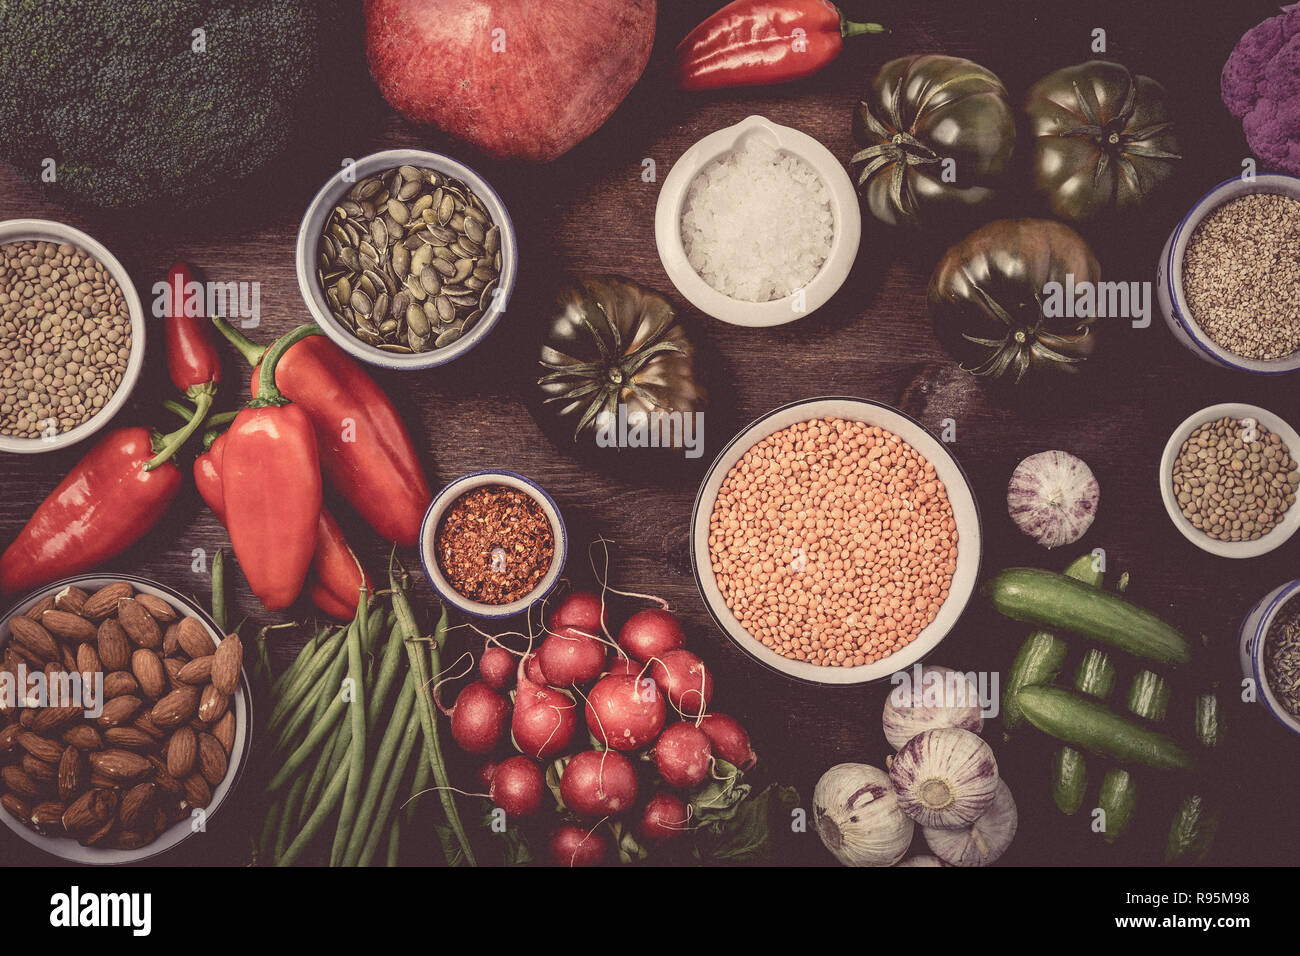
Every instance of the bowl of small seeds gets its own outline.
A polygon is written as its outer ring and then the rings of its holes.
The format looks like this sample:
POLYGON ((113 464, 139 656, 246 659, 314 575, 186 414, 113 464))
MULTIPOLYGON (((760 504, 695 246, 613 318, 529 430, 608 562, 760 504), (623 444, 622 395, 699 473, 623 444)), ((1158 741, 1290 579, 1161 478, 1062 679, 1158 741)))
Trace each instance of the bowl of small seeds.
POLYGON ((298 234, 296 264, 300 288, 311 313, 327 336, 349 353, 367 363, 394 369, 421 369, 439 366, 468 352, 491 332, 507 306, 517 275, 517 246, 512 222, 499 196, 479 174, 453 159, 427 151, 399 149, 375 153, 343 168, 320 190, 306 212, 298 234))
POLYGON ((1258 374, 1282 374, 1300 369, 1300 178, 1278 174, 1260 174, 1248 178, 1238 177, 1218 185, 1198 201, 1171 233, 1157 266, 1156 296, 1159 307, 1176 340, 1203 360, 1218 366, 1258 374))
POLYGON ((546 597, 558 584, 568 553, 567 532, 558 507, 547 491, 524 476, 506 470, 488 470, 468 474, 448 484, 435 497, 426 514, 421 531, 421 558, 427 579, 443 600, 467 614, 483 618, 500 619, 524 612, 546 597))
POLYGON ((1293 580, 1275 588, 1258 601, 1245 616, 1239 631, 1239 645, 1243 676, 1253 682, 1259 700, 1274 717, 1294 733, 1300 734, 1300 600, 1295 599, 1300 592, 1300 580, 1293 580))
POLYGON ((1170 518, 1185 538, 1206 552, 1228 558, 1250 558, 1272 551, 1291 537, 1300 525, 1300 508, 1294 507, 1300 483, 1300 468, 1294 456, 1300 448, 1300 435, 1284 420, 1266 409, 1239 403, 1226 403, 1204 408, 1185 419, 1172 434, 1165 447, 1160 466, 1161 495, 1170 518))
POLYGON ((144 361, 145 321, 140 299, 124 267, 105 247, 81 231, 53 221, 27 219, 0 222, 0 452, 39 453, 58 450, 81 441, 103 428, 125 404, 141 373, 144 361))

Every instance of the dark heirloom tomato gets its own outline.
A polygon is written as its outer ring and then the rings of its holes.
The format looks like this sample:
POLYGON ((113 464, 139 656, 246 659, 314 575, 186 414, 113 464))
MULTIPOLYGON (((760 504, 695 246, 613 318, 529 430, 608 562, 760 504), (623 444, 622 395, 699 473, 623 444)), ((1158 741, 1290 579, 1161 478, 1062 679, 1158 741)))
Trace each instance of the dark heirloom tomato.
POLYGON ((1050 317, 1044 314, 1045 285, 1052 282, 1065 286, 1070 275, 1074 284, 1100 282, 1100 267, 1088 244, 1068 226, 1049 220, 1019 219, 991 221, 948 250, 936 269, 929 285, 929 305, 938 338, 968 372, 1013 383, 1051 373, 1074 374, 1095 349, 1096 337, 1091 318, 1050 317))
POLYGON ((1015 143, 1015 120, 1002 82, 990 71, 966 59, 940 55, 918 55, 891 60, 878 71, 867 97, 855 111, 854 140, 864 148, 853 157, 853 164, 863 164, 857 180, 873 216, 891 226, 903 221, 913 224, 951 211, 980 205, 991 199, 1011 161, 1015 143))
POLYGON ((1088 221, 1113 211, 1123 212, 1137 207, 1171 176, 1179 156, 1162 86, 1147 76, 1135 76, 1121 64, 1105 61, 1092 61, 1056 71, 1037 82, 1029 91, 1026 108, 1034 138, 1033 157, 1035 188, 1045 197, 1053 214, 1075 221, 1088 221))
POLYGON ((557 302, 557 311, 546 326, 540 361, 546 372, 538 381, 546 404, 573 432, 575 441, 596 435, 605 413, 617 417, 619 404, 625 404, 629 423, 655 411, 691 413, 703 410, 707 395, 696 379, 694 352, 667 299, 626 279, 611 277, 583 280, 564 289, 557 302))

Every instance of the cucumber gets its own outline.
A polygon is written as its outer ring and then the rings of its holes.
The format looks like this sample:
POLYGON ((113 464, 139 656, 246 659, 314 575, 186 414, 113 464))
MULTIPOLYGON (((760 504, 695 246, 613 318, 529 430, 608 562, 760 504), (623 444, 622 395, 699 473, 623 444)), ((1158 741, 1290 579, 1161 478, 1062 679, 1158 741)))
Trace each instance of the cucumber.
MULTIPOLYGON (((1023 643, 1009 673, 1003 694, 1002 719, 1004 730, 1009 731, 1023 724, 1024 718, 1014 697, 1020 688, 1032 684, 1049 684, 1058 676, 1066 658, 1068 649, 1068 644, 1050 631, 1038 630, 1030 634, 1023 643)), ((1088 552, 1070 563, 1065 570, 1065 575, 1095 587, 1100 587, 1105 574, 1097 569, 1097 559, 1088 552)))
POLYGON ((1144 669, 1135 675, 1130 686, 1128 701, 1129 710, 1137 716, 1155 722, 1163 721, 1166 715, 1170 696, 1169 686, 1163 678, 1151 671, 1144 669))
POLYGON ((1222 714, 1217 693, 1211 691, 1197 696, 1194 706, 1194 730, 1196 738, 1201 745, 1209 749, 1216 749, 1222 744, 1224 730, 1222 714))
POLYGON ((1087 787, 1087 773, 1086 758, 1080 751, 1068 746, 1061 746, 1052 757, 1053 799, 1062 813, 1069 815, 1076 813, 1082 806, 1087 787))
POLYGON ((1048 628, 1071 631, 1144 659, 1166 664, 1186 664, 1192 660, 1191 646, 1177 630, 1153 614, 1115 595, 1053 572, 1029 568, 1013 568, 1001 572, 985 584, 984 592, 996 610, 1007 618, 1048 628))
POLYGON ((1184 796, 1172 819, 1167 842, 1165 858, 1167 862, 1199 862, 1206 856, 1213 842, 1219 823, 1218 813, 1212 809, 1207 798, 1200 794, 1194 793, 1184 796))
POLYGON ((1062 689, 1030 685, 1019 692, 1018 701, 1029 722, 1042 731, 1082 750, 1126 764, 1144 766, 1164 770, 1192 770, 1196 764, 1194 758, 1175 741, 1114 713, 1102 704, 1062 689))
POLYGON ((1116 673, 1114 665, 1107 653, 1095 648, 1089 648, 1080 664, 1075 679, 1075 688, 1083 693, 1104 701, 1114 688, 1116 673))
POLYGON ((1134 814, 1137 790, 1131 773, 1121 768, 1111 768, 1105 773, 1099 792, 1098 807, 1105 812, 1105 827, 1103 834, 1106 842, 1113 843, 1128 830, 1134 814))

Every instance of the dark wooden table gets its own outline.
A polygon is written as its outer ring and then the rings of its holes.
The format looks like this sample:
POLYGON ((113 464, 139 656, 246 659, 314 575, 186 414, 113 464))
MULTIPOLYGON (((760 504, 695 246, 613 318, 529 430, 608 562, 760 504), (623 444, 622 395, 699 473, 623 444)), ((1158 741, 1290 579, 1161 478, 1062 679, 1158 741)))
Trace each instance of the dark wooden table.
MULTIPOLYGON (((436 486, 473 469, 505 466, 535 478, 557 498, 578 544, 567 573, 579 585, 593 582, 582 545, 600 534, 612 540, 612 585, 665 596, 688 625, 691 646, 716 670, 716 705, 747 722, 765 765, 809 800, 820 773, 841 760, 883 764, 888 748, 878 727, 886 685, 834 690, 798 684, 766 670, 734 647, 711 623, 692 580, 687 547, 688 518, 696 486, 714 450, 751 419, 783 403, 823 394, 856 395, 900 405, 936 431, 944 418, 956 421, 955 453, 969 473, 983 508, 986 570, 1021 564, 1055 567, 1074 555, 1047 554, 1013 528, 1003 509, 1005 480, 1020 457, 1047 448, 1066 448, 1091 464, 1103 488, 1099 518, 1077 549, 1105 548, 1112 569, 1130 569, 1134 599, 1217 642, 1217 670, 1231 693, 1238 682, 1234 633, 1244 610, 1272 586, 1297 576, 1297 541, 1260 560, 1237 562, 1210 557, 1182 539, 1163 512, 1156 481, 1157 461, 1170 430, 1192 410, 1225 399, 1258 403, 1295 420, 1295 383, 1216 371, 1177 346, 1159 319, 1143 331, 1112 320, 1102 332, 1107 351, 1071 402, 1014 405, 960 373, 937 345, 926 315, 924 286, 946 241, 902 238, 866 218, 861 254, 845 288, 815 316, 779 329, 746 331, 695 314, 676 294, 656 255, 652 220, 659 184, 682 152, 703 135, 755 113, 806 131, 848 161, 851 111, 877 66, 895 56, 924 51, 967 56, 999 73, 1016 100, 1038 76, 1089 57, 1093 27, 1106 29, 1109 56, 1164 83, 1173 100, 1184 158, 1176 179, 1160 200, 1118 226, 1087 232, 1109 279, 1151 281, 1159 248, 1182 212, 1210 186, 1238 173, 1248 152, 1240 129, 1218 100, 1219 70, 1242 30, 1275 12, 1276 3, 898 3, 845 1, 846 14, 888 22, 894 35, 860 40, 818 78, 790 87, 683 97, 662 75, 673 45, 713 4, 663 1, 657 48, 645 77, 604 129, 557 162, 538 168, 488 161, 463 144, 398 119, 360 75, 355 102, 341 101, 330 135, 304 147, 234 202, 204 214, 174 218, 89 215, 51 203, 7 168, 0 170, 0 218, 41 217, 68 221, 102 240, 124 261, 143 292, 180 258, 215 280, 261 282, 263 341, 307 319, 293 269, 294 236, 307 199, 342 158, 398 145, 442 149, 478 168, 501 192, 520 232, 524 272, 506 317, 484 346, 446 368, 424 373, 376 373, 406 415, 436 486), (557 280, 567 273, 626 275, 672 297, 708 354, 715 402, 706 419, 708 450, 700 462, 634 470, 579 458, 543 433, 534 416, 535 339, 557 280), (641 180, 646 158, 656 162, 658 183, 641 180)), ((1295 784, 1296 741, 1256 706, 1236 706, 1232 765, 1223 772, 1233 800, 1211 860, 1225 864, 1293 864, 1300 811, 1286 796, 1295 784)), ((1021 830, 1007 864, 1102 865, 1158 861, 1171 797, 1162 783, 1147 783, 1134 835, 1109 847, 1079 819, 1062 819, 1050 802, 1046 762, 1051 748, 1031 736, 1004 743, 996 726, 988 734, 1021 809, 1021 830)), ((207 577, 191 570, 196 549, 229 548, 225 533, 189 486, 172 512, 144 542, 113 563, 207 599, 207 577)), ((1025 630, 974 606, 932 659, 963 670, 1006 671, 1025 630)), ((8 540, 81 452, 77 449, 37 458, 0 459, 0 539, 8 540)), ((167 386, 159 327, 153 326, 146 377, 121 422, 157 422, 167 386)), ((238 863, 243 847, 205 839, 171 862, 238 863)), ((343 523, 375 568, 382 568, 387 550, 347 513, 343 523)), ((255 626, 268 621, 235 572, 235 601, 255 626)), ((791 862, 832 862, 810 833, 791 862)), ((2 855, 33 864, 43 861, 1 833, 2 855)), ((1008 212, 1026 216, 1039 211, 1022 187, 1008 212)), ((244 374, 231 351, 226 369, 232 382, 244 374)), ((234 384, 223 389, 223 408, 234 404, 234 384)))

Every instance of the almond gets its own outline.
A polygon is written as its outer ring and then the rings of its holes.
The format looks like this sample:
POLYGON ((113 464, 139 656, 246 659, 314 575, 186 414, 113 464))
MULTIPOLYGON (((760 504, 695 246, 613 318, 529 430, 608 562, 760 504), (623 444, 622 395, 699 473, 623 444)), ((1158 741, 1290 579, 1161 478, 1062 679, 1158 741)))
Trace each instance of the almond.
POLYGON ((81 719, 85 709, 76 703, 62 707, 45 707, 35 711, 28 709, 24 711, 24 715, 33 714, 29 728, 34 732, 46 736, 81 719))
POLYGON ((198 752, 197 737, 194 731, 188 727, 181 727, 172 736, 167 748, 166 761, 167 772, 176 779, 183 780, 193 771, 198 752))
POLYGON ((17 746, 17 739, 20 734, 25 732, 23 727, 18 723, 13 723, 0 730, 0 755, 6 754, 14 750, 17 746))
POLYGON ((76 649, 67 644, 63 644, 60 648, 61 660, 66 671, 73 672, 78 671, 77 662, 76 649))
POLYGON ((54 834, 63 831, 62 817, 66 811, 65 803, 55 801, 47 801, 35 805, 32 809, 30 821, 37 829, 45 833, 54 834))
POLYGON ((20 767, 11 765, 0 768, 0 780, 7 789, 22 799, 29 801, 39 799, 41 795, 41 789, 36 781, 34 780, 20 767))
POLYGON ((122 796, 118 814, 120 822, 129 830, 141 830, 152 826, 152 809, 157 787, 153 783, 145 782, 132 787, 122 796))
POLYGON ((228 757, 233 753, 236 726, 234 711, 228 711, 221 719, 214 724, 211 731, 214 737, 220 742, 228 757))
POLYGON ((153 747, 157 742, 153 736, 134 726, 121 726, 107 729, 103 735, 106 743, 112 746, 134 750, 153 747))
POLYGON ((205 779, 199 774, 195 773, 185 779, 184 784, 185 798, 193 808, 204 809, 210 804, 212 797, 211 789, 205 779))
POLYGON ((139 710, 142 705, 141 698, 131 695, 126 695, 111 699, 104 704, 102 713, 96 723, 103 728, 120 726, 129 722, 139 710))
POLYGON ((210 682, 215 655, 209 655, 204 657, 196 658, 183 665, 175 677, 180 683, 204 685, 210 682))
POLYGON ((85 723, 81 723, 68 728, 62 733, 62 738, 65 743, 82 751, 86 751, 102 749, 103 741, 99 731, 93 726, 85 723))
POLYGON ((162 632, 157 622, 149 612, 134 598, 124 598, 118 602, 117 619, 122 628, 133 643, 140 647, 152 649, 161 648, 163 641, 162 632))
POLYGON ((116 816, 104 823, 102 827, 89 835, 80 839, 81 845, 88 847, 110 846, 117 824, 116 816))
POLYGON ((200 698, 200 690, 196 687, 182 685, 163 697, 150 712, 150 717, 154 724, 163 729, 178 726, 193 717, 199 706, 200 698))
POLYGON ((139 683, 131 672, 123 670, 119 670, 106 675, 104 682, 104 697, 109 700, 126 695, 136 695, 140 690, 139 683))
POLYGON ((208 630, 196 619, 191 617, 185 617, 178 622, 177 639, 182 650, 192 659, 213 655, 216 650, 216 644, 208 630))
POLYGON ((109 671, 120 671, 129 668, 131 651, 130 642, 125 632, 116 619, 109 618, 101 623, 97 632, 97 642, 98 652, 105 669, 109 671))
POLYGON ((26 612, 24 616, 34 621, 39 622, 44 611, 54 608, 55 604, 55 595, 47 595, 41 599, 26 612))
POLYGON ((172 776, 167 770, 163 761, 156 756, 150 754, 148 758, 154 770, 153 782, 163 791, 175 800, 181 798, 184 792, 183 785, 180 780, 172 776))
POLYGON ((91 641, 80 643, 76 651, 75 670, 82 675, 93 675, 102 673, 104 669, 98 652, 95 643, 91 641))
POLYGON ((151 594, 142 593, 135 595, 135 599, 157 622, 165 624, 176 621, 178 617, 177 611, 169 602, 162 598, 151 594))
POLYGON ((5 810, 18 819, 24 821, 31 820, 31 808, 29 804, 17 796, 11 793, 5 793, 0 798, 0 805, 5 810))
POLYGON ((178 639, 179 625, 178 621, 168 625, 164 632, 164 638, 162 652, 165 658, 169 658, 178 654, 181 650, 178 639))
POLYGON ((224 693, 214 684, 209 684, 203 691, 198 710, 198 718, 205 724, 213 723, 221 718, 228 710, 230 701, 230 695, 224 693))
POLYGON ((145 697, 154 700, 161 698, 167 691, 168 677, 161 660, 154 651, 142 647, 134 651, 132 658, 132 671, 145 697))
POLYGON ((65 801, 72 801, 82 791, 87 775, 86 769, 87 763, 78 749, 72 746, 68 746, 61 756, 58 768, 57 787, 60 798, 65 801))
POLYGON ((230 634, 223 639, 213 655, 212 672, 211 679, 214 686, 223 694, 227 696, 233 694, 238 684, 240 673, 242 669, 243 651, 242 643, 237 634, 230 634))
POLYGON ((118 805, 118 797, 114 791, 106 789, 93 789, 88 791, 68 806, 61 820, 65 830, 71 834, 77 835, 96 831, 107 821, 114 821, 118 805))
POLYGON ((148 712, 137 715, 134 724, 135 728, 149 735, 156 741, 161 741, 167 736, 166 731, 156 725, 148 712))
POLYGON ((26 617, 12 617, 9 622, 10 633, 19 646, 16 650, 21 654, 24 649, 38 657, 40 666, 51 661, 57 661, 61 659, 58 646, 50 632, 41 624, 26 617))
POLYGON ((50 763, 42 760, 29 753, 25 753, 22 757, 19 766, 34 780, 45 789, 52 790, 57 780, 57 763, 50 763))
POLYGON ((134 780, 153 769, 147 758, 127 750, 109 749, 90 754, 88 760, 93 771, 109 779, 122 782, 134 780))
POLYGON ((227 771, 228 763, 225 751, 220 742, 213 736, 207 733, 200 733, 198 737, 198 757, 199 771, 209 785, 215 788, 224 779, 227 771))
POLYGON ((56 743, 29 731, 18 734, 17 742, 25 751, 40 760, 49 763, 58 763, 64 750, 56 743))
POLYGON ((170 689, 179 683, 178 677, 185 664, 184 660, 179 656, 165 657, 162 660, 163 667, 168 679, 170 689))
POLYGON ((129 851, 139 849, 151 843, 155 837, 154 832, 133 830, 119 830, 110 836, 105 845, 118 850, 129 851))
POLYGON ((114 582, 100 589, 89 596, 84 602, 80 613, 85 617, 93 620, 97 620, 107 617, 117 609, 118 602, 122 599, 132 597, 134 593, 132 586, 126 582, 114 582))
POLYGON ((73 642, 78 642, 96 639, 96 627, 87 619, 71 612, 53 609, 44 612, 41 618, 41 623, 51 634, 73 642))
POLYGON ((81 615, 86 600, 88 596, 87 592, 76 586, 70 585, 64 588, 54 596, 53 606, 55 609, 81 615))

